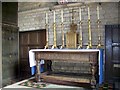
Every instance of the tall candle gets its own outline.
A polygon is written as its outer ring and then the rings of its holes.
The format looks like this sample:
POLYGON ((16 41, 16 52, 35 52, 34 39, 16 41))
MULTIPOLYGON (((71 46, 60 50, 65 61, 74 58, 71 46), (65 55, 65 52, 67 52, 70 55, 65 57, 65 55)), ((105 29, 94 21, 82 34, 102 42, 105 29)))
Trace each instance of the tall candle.
POLYGON ((81 8, 79 8, 79 18, 81 22, 81 8))
POLYGON ((61 11, 61 22, 63 22, 63 8, 61 11))
POLYGON ((55 10, 54 12, 54 24, 55 22, 55 10))
POLYGON ((90 10, 88 5, 88 19, 90 19, 90 10))
POLYGON ((48 24, 48 15, 46 11, 46 24, 48 24))
POLYGON ((97 16, 99 20, 99 6, 97 4, 97 16))

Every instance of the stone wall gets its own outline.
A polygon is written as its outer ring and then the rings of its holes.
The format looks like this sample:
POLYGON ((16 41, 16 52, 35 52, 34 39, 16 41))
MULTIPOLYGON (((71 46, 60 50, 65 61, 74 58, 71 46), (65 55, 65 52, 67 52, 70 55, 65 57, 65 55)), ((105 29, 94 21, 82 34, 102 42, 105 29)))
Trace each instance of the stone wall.
POLYGON ((15 82, 13 81, 18 79, 18 76, 19 72, 18 74, 19 68, 18 70, 19 64, 18 66, 19 61, 18 56, 19 55, 18 52, 18 29, 17 25, 18 25, 17 21, 18 15, 17 11, 18 9, 18 3, 16 2, 3 2, 2 5, 2 30, 0 32, 2 36, 2 38, 0 38, 1 39, 3 40, 0 40, 2 44, 2 72, 0 71, 2 74, 2 87, 6 86, 7 85, 12 84, 15 82))
MULTIPOLYGON (((26 10, 23 7, 23 10, 20 10, 18 14, 18 19, 19 31, 27 31, 39 29, 44 29, 45 27, 45 12, 49 13, 48 14, 49 20, 48 19, 49 25, 49 45, 53 45, 53 11, 52 9, 54 8, 56 12, 56 22, 57 40, 57 45, 61 45, 62 41, 61 38, 61 25, 60 27, 61 21, 61 8, 58 7, 63 7, 64 13, 64 32, 66 35, 66 32, 70 31, 70 26, 72 14, 71 12, 73 8, 75 12, 75 21, 73 22, 77 23, 78 26, 77 31, 79 34, 79 10, 78 12, 80 5, 82 9, 82 18, 83 26, 82 24, 83 31, 82 29, 83 35, 83 45, 87 45, 88 43, 88 16, 87 5, 86 3, 86 7, 81 3, 77 3, 73 4, 73 3, 69 5, 69 7, 65 6, 64 7, 60 5, 51 7, 52 6, 45 8, 39 8, 33 9, 33 8, 26 10)), ((104 45, 105 37, 105 25, 112 24, 117 24, 118 22, 118 3, 116 2, 102 2, 100 6, 100 18, 101 22, 100 26, 100 30, 102 37, 102 45, 104 45)), ((91 3, 89 4, 90 6, 91 21, 92 39, 92 43, 93 45, 97 45, 98 41, 97 22, 97 15, 96 8, 98 3, 91 3)), ((30 5, 32 5, 31 3, 30 5)))

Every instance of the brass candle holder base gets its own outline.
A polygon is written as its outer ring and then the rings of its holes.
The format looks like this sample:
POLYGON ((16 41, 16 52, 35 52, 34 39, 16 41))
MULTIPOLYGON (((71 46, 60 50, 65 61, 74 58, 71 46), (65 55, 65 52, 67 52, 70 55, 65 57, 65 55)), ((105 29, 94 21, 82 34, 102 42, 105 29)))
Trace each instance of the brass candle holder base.
POLYGON ((48 41, 47 42, 44 48, 44 49, 48 49, 49 48, 48 41))
POLYGON ((81 44, 80 46, 79 44, 78 49, 82 49, 83 48, 81 44))
POLYGON ((92 45, 90 40, 90 43, 88 43, 87 49, 92 49, 92 45))
POLYGON ((97 49, 100 48, 102 48, 102 45, 100 43, 97 45, 97 49))
POLYGON ((83 47, 82 43, 83 45, 82 41, 83 42, 81 38, 80 41, 78 48, 77 46, 78 49, 82 49, 83 47))
POLYGON ((51 49, 57 49, 57 46, 55 45, 53 45, 51 49))
POLYGON ((87 49, 92 49, 92 40, 89 40, 88 43, 87 49))
POLYGON ((89 45, 88 44, 87 49, 92 49, 92 47, 93 46, 89 45))
POLYGON ((48 45, 47 44, 44 48, 44 49, 48 49, 48 45))
POLYGON ((65 47, 63 44, 60 48, 60 49, 64 49, 65 47))

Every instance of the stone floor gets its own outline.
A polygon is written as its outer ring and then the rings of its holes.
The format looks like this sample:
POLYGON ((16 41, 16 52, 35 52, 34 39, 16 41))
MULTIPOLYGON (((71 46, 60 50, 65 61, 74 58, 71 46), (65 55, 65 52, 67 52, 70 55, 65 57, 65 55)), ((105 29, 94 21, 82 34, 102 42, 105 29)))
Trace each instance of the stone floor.
MULTIPOLYGON (((57 88, 61 88, 63 90, 62 88, 67 88, 65 89, 69 88, 73 88, 73 90, 76 90, 74 89, 79 90, 87 90, 89 89, 85 89, 81 87, 67 86, 63 85, 50 84, 44 88, 50 88, 48 89, 52 88, 50 89, 57 88)), ((6 90, 8 88, 29 88, 30 89, 32 87, 28 87, 19 85, 21 83, 33 78, 34 77, 27 79, 13 84, 11 85, 9 85, 5 87, 3 87, 3 90, 5 89, 6 90)))

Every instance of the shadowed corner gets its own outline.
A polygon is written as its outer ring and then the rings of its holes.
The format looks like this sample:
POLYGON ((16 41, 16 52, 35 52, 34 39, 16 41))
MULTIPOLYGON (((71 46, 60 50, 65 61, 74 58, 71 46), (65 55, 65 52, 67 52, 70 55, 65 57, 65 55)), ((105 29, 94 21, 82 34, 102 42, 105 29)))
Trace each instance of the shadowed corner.
MULTIPOLYGON (((2 87, 2 43, 0 43, 0 90, 2 87)), ((0 41, 2 41, 2 29, 1 28, 2 28, 1 24, 2 26, 2 2, 0 1, 0 41)))

